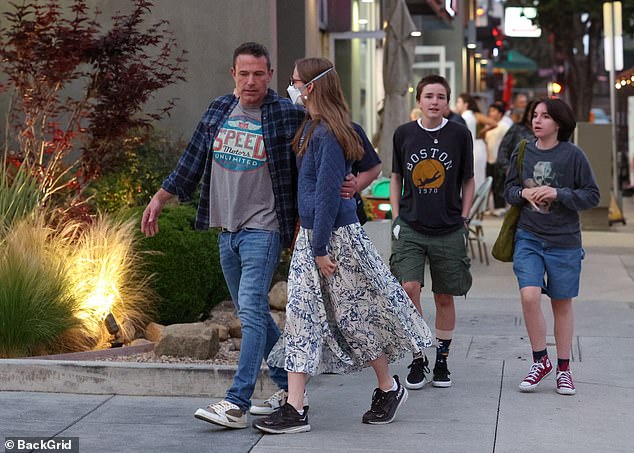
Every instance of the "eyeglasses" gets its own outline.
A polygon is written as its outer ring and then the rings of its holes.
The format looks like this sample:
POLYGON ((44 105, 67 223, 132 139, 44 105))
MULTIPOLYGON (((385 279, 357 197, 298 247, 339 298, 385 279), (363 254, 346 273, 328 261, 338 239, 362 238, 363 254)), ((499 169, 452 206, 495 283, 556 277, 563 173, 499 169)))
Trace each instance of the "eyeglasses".
POLYGON ((296 79, 291 76, 289 78, 289 86, 292 85, 293 85, 298 82, 305 83, 300 79, 296 79))
POLYGON ((331 71, 335 69, 334 66, 332 66, 314 77, 309 81, 308 82, 304 82, 303 80, 298 79, 294 79, 292 75, 289 78, 289 85, 294 86, 295 82, 300 82, 305 86, 310 84, 318 80, 327 74, 331 71))

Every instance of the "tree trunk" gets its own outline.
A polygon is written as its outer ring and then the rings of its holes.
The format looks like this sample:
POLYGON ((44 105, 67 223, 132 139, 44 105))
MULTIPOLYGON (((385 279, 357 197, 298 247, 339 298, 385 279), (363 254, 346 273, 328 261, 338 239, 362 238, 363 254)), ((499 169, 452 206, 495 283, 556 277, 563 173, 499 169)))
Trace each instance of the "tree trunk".
POLYGON ((594 88, 597 81, 597 72, 600 68, 599 51, 602 40, 602 12, 600 3, 588 0, 584 1, 562 0, 541 0, 538 7, 539 22, 544 31, 551 34, 554 54, 554 62, 555 67, 564 65, 566 72, 564 98, 571 106, 578 121, 587 121, 593 102, 594 88), (584 46, 583 36, 587 36, 586 46, 584 46))
POLYGON ((601 63, 599 60, 599 49, 601 42, 601 29, 596 21, 591 21, 590 25, 587 29, 587 55, 584 55, 584 49, 582 40, 578 39, 575 45, 577 52, 572 47, 568 53, 568 61, 573 62, 570 76, 572 80, 570 82, 570 102, 577 120, 582 121, 588 121, 593 101, 594 89, 597 79, 597 72, 601 63))

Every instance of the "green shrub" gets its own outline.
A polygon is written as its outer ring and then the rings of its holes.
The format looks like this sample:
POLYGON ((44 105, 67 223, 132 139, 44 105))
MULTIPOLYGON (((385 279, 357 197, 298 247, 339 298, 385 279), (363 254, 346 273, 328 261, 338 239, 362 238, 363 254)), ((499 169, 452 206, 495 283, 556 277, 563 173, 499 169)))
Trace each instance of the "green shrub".
POLYGON ((5 161, 2 161, 0 167, 0 238, 10 230, 14 223, 26 217, 34 211, 38 205, 40 197, 40 193, 38 189, 38 184, 34 177, 20 167, 10 174, 9 167, 5 161))
POLYGON ((279 263, 274 273, 272 280, 272 286, 278 282, 283 281, 287 281, 292 257, 292 251, 287 248, 282 250, 279 263))
POLYGON ((220 266, 216 230, 198 231, 193 228, 196 212, 195 207, 189 204, 165 205, 159 220, 159 233, 151 238, 144 238, 140 243, 141 250, 161 252, 147 254, 145 269, 154 275, 150 284, 160 298, 156 308, 157 316, 156 321, 163 324, 194 322, 206 318, 211 308, 220 301, 228 299, 229 295, 220 266))
POLYGON ((73 313, 74 302, 67 288, 66 265, 63 259, 48 244, 48 236, 51 230, 41 225, 25 222, 18 222, 1 243, 0 248, 0 357, 13 357, 28 356, 35 350, 41 351, 54 344, 63 332, 76 326, 80 323, 73 313))
POLYGON ((91 183, 87 189, 86 194, 91 197, 91 202, 99 211, 113 213, 125 208, 143 206, 148 202, 162 182, 175 166, 184 147, 182 143, 170 140, 165 133, 153 130, 146 136, 139 130, 132 142, 138 143, 135 147, 131 145, 125 154, 125 157, 118 166, 113 166, 112 170, 91 183))

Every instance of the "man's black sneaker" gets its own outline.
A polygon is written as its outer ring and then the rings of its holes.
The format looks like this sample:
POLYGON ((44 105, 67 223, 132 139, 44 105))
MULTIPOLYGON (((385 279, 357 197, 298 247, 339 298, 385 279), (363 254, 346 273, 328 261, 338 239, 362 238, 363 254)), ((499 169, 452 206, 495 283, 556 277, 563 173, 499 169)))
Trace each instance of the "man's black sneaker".
POLYGON ((441 362, 436 362, 433 372, 433 377, 432 386, 437 387, 444 388, 451 387, 452 382, 449 376, 451 374, 448 370, 446 361, 441 362))
POLYGON ((307 414, 309 407, 305 405, 303 408, 304 412, 301 416, 292 405, 286 403, 272 414, 262 419, 254 421, 253 427, 267 433, 274 434, 297 433, 310 431, 311 427, 308 423, 308 418, 307 414))
POLYGON ((385 392, 378 388, 375 389, 372 398, 371 408, 363 415, 362 422, 368 424, 386 424, 390 423, 394 420, 396 413, 403 403, 407 400, 408 394, 407 390, 400 384, 398 376, 394 375, 394 379, 397 385, 397 390, 385 392))
POLYGON ((428 367, 429 363, 427 358, 428 357, 424 356, 419 358, 415 358, 412 362, 408 367, 410 370, 405 382, 405 386, 409 389, 420 389, 424 387, 428 382, 426 378, 426 373, 431 373, 428 367))

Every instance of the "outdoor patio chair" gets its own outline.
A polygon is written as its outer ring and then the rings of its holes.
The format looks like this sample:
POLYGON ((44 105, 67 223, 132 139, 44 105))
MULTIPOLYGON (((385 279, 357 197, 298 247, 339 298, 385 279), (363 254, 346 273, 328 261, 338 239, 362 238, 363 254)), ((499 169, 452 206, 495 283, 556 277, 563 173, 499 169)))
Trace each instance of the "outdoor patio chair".
POLYGON ((484 239, 483 220, 487 204, 487 200, 492 186, 493 178, 489 175, 475 192, 473 204, 471 208, 469 216, 470 218, 468 240, 472 258, 475 259, 475 252, 474 243, 477 244, 478 252, 478 256, 481 263, 485 260, 487 267, 489 263, 488 253, 486 243, 484 239))

